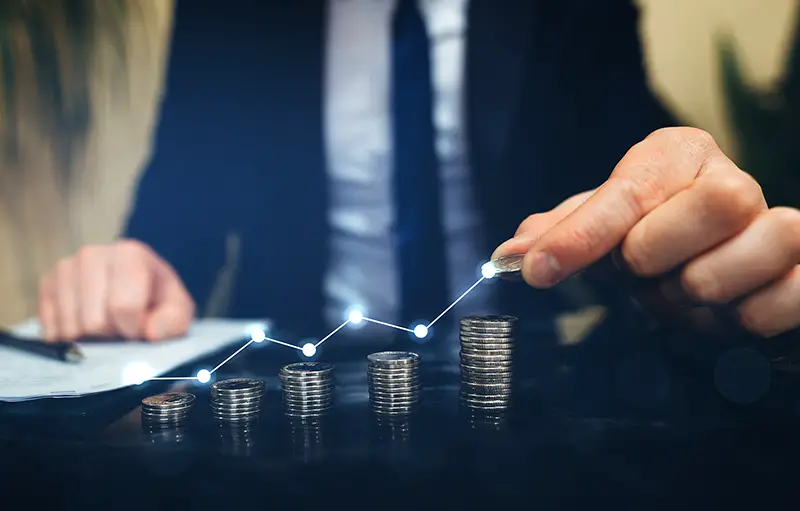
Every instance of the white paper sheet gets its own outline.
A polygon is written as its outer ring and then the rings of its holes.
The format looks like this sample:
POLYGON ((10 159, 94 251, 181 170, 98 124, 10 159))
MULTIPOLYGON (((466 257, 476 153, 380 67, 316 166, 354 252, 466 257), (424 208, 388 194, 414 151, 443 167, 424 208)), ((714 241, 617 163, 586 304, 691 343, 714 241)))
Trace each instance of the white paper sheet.
MULTIPOLYGON (((185 337, 158 343, 130 342, 108 343, 81 343, 80 347, 86 358, 80 364, 71 364, 26 353, 0 345, 0 401, 21 401, 44 398, 78 397, 89 394, 113 390, 137 384, 146 379, 162 375, 178 367, 231 345, 231 354, 254 328, 269 328, 265 321, 240 321, 213 319, 200 319, 194 323, 185 337)), ((38 322, 33 320, 11 329, 15 334, 22 337, 38 337, 40 330, 38 322)), ((244 352, 237 356, 247 356, 244 352)))

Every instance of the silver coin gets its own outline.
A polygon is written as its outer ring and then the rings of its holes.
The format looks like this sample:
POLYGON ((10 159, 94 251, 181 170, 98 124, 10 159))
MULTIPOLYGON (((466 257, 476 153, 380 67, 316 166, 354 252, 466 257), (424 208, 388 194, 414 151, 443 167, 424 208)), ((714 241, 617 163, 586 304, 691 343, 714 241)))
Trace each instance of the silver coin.
POLYGON ((389 376, 400 375, 417 374, 419 371, 419 369, 415 367, 391 368, 381 368, 373 366, 369 366, 367 369, 368 373, 376 374, 380 374, 389 376))
POLYGON ((418 380, 405 383, 392 385, 379 382, 370 382, 369 388, 374 389, 387 391, 388 392, 394 390, 414 389, 418 389, 422 387, 422 382, 418 380))
POLYGON ((515 325, 518 321, 518 317, 507 315, 485 314, 487 315, 471 315, 461 318, 460 325, 467 326, 473 326, 510 325, 515 325))
POLYGON ((461 375, 463 381, 483 383, 481 382, 495 382, 499 383, 512 381, 513 377, 513 372, 495 373, 482 373, 470 372, 462 370, 461 375))
POLYGON ((326 397, 312 398, 297 399, 288 397, 283 399, 282 403, 289 405, 303 407, 310 407, 322 405, 328 405, 332 404, 336 400, 331 395, 326 397))
POLYGON ((516 333, 517 329, 516 325, 497 325, 488 324, 484 325, 461 325, 459 329, 459 335, 485 335, 508 336, 514 335, 516 333))
POLYGON ((160 409, 181 408, 190 406, 194 404, 196 400, 196 396, 190 393, 165 393, 144 398, 142 401, 142 406, 155 409, 160 409))
POLYGON ((511 399, 512 393, 508 392, 499 394, 492 394, 494 395, 479 393, 474 393, 471 391, 467 391, 463 390, 459 393, 461 398, 471 400, 477 402, 507 402, 511 399))
POLYGON ((465 331, 463 330, 459 332, 459 340, 474 340, 479 341, 491 339, 495 339, 499 342, 514 342, 516 333, 515 331, 492 331, 488 329, 483 329, 479 330, 473 330, 465 331))
POLYGON ((314 387, 327 386, 335 384, 335 380, 330 377, 319 378, 315 377, 279 377, 282 387, 295 387, 299 388, 314 387))
POLYGON ((142 408, 141 411, 142 414, 158 416, 183 415, 190 413, 188 412, 194 408, 190 406, 191 407, 185 407, 178 409, 171 409, 167 410, 157 409, 142 408))
POLYGON ((412 406, 420 402, 422 400, 418 399, 397 400, 372 397, 369 400, 372 406, 386 406, 391 407, 412 406))
POLYGON ((142 416, 142 422, 153 424, 164 423, 183 423, 187 421, 189 417, 162 417, 142 416))
POLYGON ((288 410, 284 412, 288 417, 300 419, 319 418, 326 415, 328 410, 314 411, 291 411, 288 410))
POLYGON ((389 397, 393 397, 403 399, 414 396, 417 396, 421 394, 421 387, 416 388, 402 389, 393 389, 389 390, 381 389, 369 389, 369 395, 378 396, 389 397))
POLYGON ((481 348, 477 348, 469 346, 461 346, 460 352, 468 355, 483 356, 504 356, 509 357, 513 356, 515 350, 512 348, 499 348, 495 349, 481 348))
POLYGON ((247 406, 248 405, 260 406, 263 401, 263 396, 255 396, 249 397, 214 399, 212 398, 211 403, 223 403, 233 405, 247 406))
POLYGON ((514 381, 514 377, 510 373, 504 374, 491 374, 469 373, 461 372, 461 381, 471 383, 505 383, 510 384, 514 381))
POLYGON ((519 274, 521 273, 524 258, 526 254, 515 254, 513 255, 503 256, 490 261, 494 270, 496 276, 507 276, 519 274))
POLYGON ((282 382, 281 387, 283 391, 291 390, 299 392, 308 391, 328 391, 332 392, 336 387, 335 381, 326 381, 324 382, 320 382, 316 384, 310 384, 306 383, 302 384, 298 384, 295 382, 282 382))
POLYGON ((212 403, 210 406, 212 410, 221 411, 228 413, 243 413, 253 411, 257 411, 262 408, 259 406, 231 406, 226 404, 216 403, 212 403))
POLYGON ((284 406, 284 413, 291 416, 319 416, 324 414, 332 409, 332 403, 327 405, 322 405, 311 407, 304 407, 289 405, 284 406))
POLYGON ((505 396, 500 397, 492 396, 480 396, 464 394, 460 394, 460 401, 469 405, 485 407, 494 406, 501 407, 505 406, 506 407, 510 405, 511 401, 511 396, 505 396))
POLYGON ((234 393, 240 393, 246 391, 258 391, 264 389, 264 382, 260 380, 248 378, 233 378, 235 379, 230 379, 218 381, 212 384, 210 388, 211 392, 223 394, 234 393))
POLYGON ((302 402, 311 402, 321 400, 330 400, 335 399, 333 395, 329 393, 325 394, 309 395, 285 394, 283 396, 283 401, 302 402))
POLYGON ((512 385, 504 382, 499 383, 495 382, 472 382, 462 381, 461 386, 461 390, 467 394, 486 395, 504 395, 512 392, 512 385))
POLYGON ((260 409, 246 410, 240 410, 234 411, 222 409, 212 408, 212 415, 219 417, 240 417, 258 415, 261 411, 260 409))
POLYGON ((406 403, 397 403, 389 404, 380 402, 370 401, 370 408, 376 413, 390 415, 408 415, 414 412, 420 406, 418 402, 406 403))
POLYGON ((399 386, 416 384, 421 382, 421 377, 418 375, 399 377, 389 378, 371 375, 367 375, 367 380, 369 384, 373 384, 395 386, 399 385, 399 386))
POLYGON ((514 357, 483 357, 476 355, 463 355, 459 352, 459 356, 461 361, 461 366, 478 371, 483 371, 489 369, 508 370, 512 370, 514 365, 514 357))
POLYGON ((326 374, 332 372, 334 366, 328 363, 314 362, 302 362, 286 365, 281 369, 281 373, 291 375, 298 374, 302 374, 304 375, 309 373, 320 374, 326 374))
POLYGON ((415 366, 419 365, 420 357, 418 354, 412 352, 394 351, 385 351, 371 354, 367 356, 368 363, 371 365, 381 367, 402 367, 415 366))
POLYGON ((463 339, 460 345, 461 349, 488 350, 515 350, 517 347, 515 343, 498 343, 489 341, 485 342, 463 341, 463 339))
POLYGON ((333 380, 333 373, 285 373, 281 372, 279 375, 279 379, 284 382, 308 382, 308 383, 329 381, 333 380))
POLYGON ((379 414, 394 415, 407 415, 413 413, 417 407, 416 405, 400 406, 387 407, 385 406, 374 405, 371 407, 374 412, 379 414))
POLYGON ((367 378, 369 382, 379 382, 389 384, 402 384, 413 381, 418 381, 422 378, 419 373, 414 373, 402 375, 383 375, 367 372, 367 378))
POLYGON ((469 345, 474 345, 478 346, 489 345, 498 345, 510 347, 516 346, 516 340, 512 338, 500 338, 487 336, 467 337, 462 336, 460 340, 460 346, 469 345))

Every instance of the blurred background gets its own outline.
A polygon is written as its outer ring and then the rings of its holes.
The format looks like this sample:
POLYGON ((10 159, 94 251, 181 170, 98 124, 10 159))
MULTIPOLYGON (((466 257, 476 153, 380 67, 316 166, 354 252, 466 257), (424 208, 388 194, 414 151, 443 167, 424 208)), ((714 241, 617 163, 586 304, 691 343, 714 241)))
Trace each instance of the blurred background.
MULTIPOLYGON (((149 157, 153 129, 158 118, 173 10, 172 0, 3 0, 0 4, 0 258, 0 325, 11 325, 36 314, 38 277, 58 260, 86 244, 108 242, 117 237, 129 207, 134 186, 149 157)), ((800 205, 800 180, 796 179, 800 158, 793 142, 800 139, 800 84, 796 75, 800 69, 800 41, 794 36, 799 14, 797 0, 639 0, 643 41, 652 87, 679 117, 712 133, 725 151, 761 181, 772 204, 800 205)))

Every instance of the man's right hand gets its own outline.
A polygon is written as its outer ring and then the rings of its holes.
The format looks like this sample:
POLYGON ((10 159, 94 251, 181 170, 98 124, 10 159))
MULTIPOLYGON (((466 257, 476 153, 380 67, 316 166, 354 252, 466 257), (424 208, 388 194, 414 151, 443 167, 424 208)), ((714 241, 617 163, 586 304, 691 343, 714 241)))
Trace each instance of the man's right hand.
POLYGON ((41 279, 39 294, 39 314, 45 340, 72 340, 87 336, 118 336, 129 339, 144 339, 152 341, 183 335, 188 329, 195 312, 195 304, 174 269, 145 244, 131 240, 122 240, 109 245, 86 246, 73 256, 60 260, 50 272, 41 279))

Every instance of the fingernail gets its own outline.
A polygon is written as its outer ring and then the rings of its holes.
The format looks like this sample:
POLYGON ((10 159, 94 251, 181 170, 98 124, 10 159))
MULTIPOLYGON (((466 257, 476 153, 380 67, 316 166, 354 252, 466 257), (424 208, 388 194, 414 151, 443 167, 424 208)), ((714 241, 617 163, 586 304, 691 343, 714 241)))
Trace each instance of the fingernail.
POLYGON ((556 260, 551 255, 544 252, 535 252, 530 258, 526 268, 527 280, 531 286, 545 288, 553 286, 558 283, 561 271, 560 266, 556 260))
POLYGON ((523 252, 528 247, 524 247, 527 243, 535 241, 536 237, 529 233, 523 233, 508 240, 507 240, 497 247, 490 259, 494 259, 511 251, 511 247, 518 246, 513 252, 518 252, 520 249, 520 245, 523 252))

